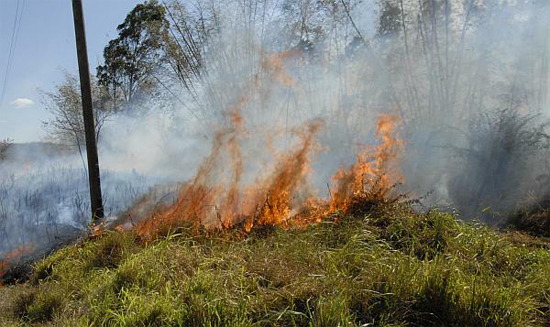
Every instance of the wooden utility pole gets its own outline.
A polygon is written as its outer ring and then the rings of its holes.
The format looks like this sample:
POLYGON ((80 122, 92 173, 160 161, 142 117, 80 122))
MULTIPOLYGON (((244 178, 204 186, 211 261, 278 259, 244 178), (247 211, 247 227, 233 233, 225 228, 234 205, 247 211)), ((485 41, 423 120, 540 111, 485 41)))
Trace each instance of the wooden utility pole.
POLYGON ((87 155, 89 182, 91 201, 92 219, 95 221, 104 218, 104 211, 102 202, 102 198, 98 157, 95 134, 95 128, 92 101, 91 86, 89 72, 89 67, 85 34, 82 0, 72 0, 76 42, 82 99, 83 114, 85 133, 87 155))

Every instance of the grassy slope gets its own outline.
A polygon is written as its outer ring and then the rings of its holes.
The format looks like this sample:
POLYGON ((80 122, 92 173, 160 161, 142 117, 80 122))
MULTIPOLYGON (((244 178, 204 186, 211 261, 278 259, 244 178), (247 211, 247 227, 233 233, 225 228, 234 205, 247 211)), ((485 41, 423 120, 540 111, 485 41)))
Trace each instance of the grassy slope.
POLYGON ((220 235, 194 236, 186 229, 148 245, 140 245, 131 234, 112 233, 100 238, 64 248, 36 265, 34 274, 28 283, 0 288, 0 326, 32 323, 51 325, 116 325, 131 326, 148 325, 221 326, 278 325, 353 326, 371 323, 380 326, 442 325, 501 326, 543 325, 550 323, 550 242, 517 233, 501 234, 483 226, 457 222, 452 216, 433 211, 425 215, 417 215, 402 207, 391 207, 367 215, 341 216, 338 223, 325 222, 304 230, 282 230, 278 228, 266 228, 254 232, 246 239, 227 231, 220 235))

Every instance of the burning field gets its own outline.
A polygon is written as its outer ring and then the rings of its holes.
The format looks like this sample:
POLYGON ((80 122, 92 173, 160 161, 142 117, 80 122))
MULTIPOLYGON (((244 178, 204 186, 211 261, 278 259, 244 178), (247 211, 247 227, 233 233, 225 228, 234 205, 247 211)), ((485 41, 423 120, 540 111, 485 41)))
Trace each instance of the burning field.
POLYGON ((81 114, 77 79, 68 73, 65 81, 45 97, 55 119, 46 123, 53 144, 26 146, 5 141, 0 147, 0 325, 157 326, 544 326, 550 325, 550 64, 550 6, 540 1, 282 1, 196 1, 196 7, 180 1, 163 2, 149 1, 136 7, 118 28, 119 36, 106 46, 104 60, 92 81, 105 218, 91 221, 81 114))
POLYGON ((341 324, 360 326, 365 324, 438 326, 445 325, 476 326, 490 325, 501 326, 543 325, 548 322, 550 278, 550 242, 516 232, 500 233, 487 227, 458 221, 455 216, 435 211, 420 215, 398 203, 372 203, 349 212, 337 211, 330 218, 303 228, 287 228, 291 224, 301 224, 309 218, 290 217, 283 225, 254 225, 245 238, 238 228, 197 232, 192 221, 182 222, 169 233, 145 244, 138 233, 104 231, 99 237, 64 248, 36 264, 28 282, 0 288, 0 321, 7 326, 19 323, 73 325, 194 325, 229 326, 271 325, 278 326, 308 325, 331 326, 341 324))

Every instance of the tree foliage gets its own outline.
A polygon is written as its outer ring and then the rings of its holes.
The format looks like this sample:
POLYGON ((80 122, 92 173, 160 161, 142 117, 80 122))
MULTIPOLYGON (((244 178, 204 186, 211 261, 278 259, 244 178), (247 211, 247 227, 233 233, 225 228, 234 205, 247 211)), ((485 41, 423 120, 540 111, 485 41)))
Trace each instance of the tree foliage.
POLYGON ((104 51, 104 64, 97 67, 97 76, 99 85, 106 88, 113 100, 117 109, 122 108, 126 104, 135 101, 143 94, 154 88, 155 82, 152 76, 159 64, 163 44, 162 40, 169 22, 165 18, 165 8, 155 1, 149 1, 138 5, 128 14, 123 23, 116 27, 119 33, 117 37, 109 42, 104 51))
POLYGON ((378 24, 377 28, 377 32, 378 36, 385 37, 389 37, 397 35, 400 31, 402 22, 401 18, 402 14, 401 10, 399 6, 395 1, 389 0, 384 1, 380 2, 380 11, 378 24))
POLYGON ((201 78, 201 70, 204 69, 203 58, 204 48, 212 32, 213 28, 207 28, 205 24, 206 20, 204 11, 197 15, 192 14, 182 3, 175 1, 166 7, 167 16, 172 24, 168 28, 169 33, 166 33, 164 39, 165 46, 164 59, 169 75, 173 76, 186 90, 193 92, 193 81, 201 78))

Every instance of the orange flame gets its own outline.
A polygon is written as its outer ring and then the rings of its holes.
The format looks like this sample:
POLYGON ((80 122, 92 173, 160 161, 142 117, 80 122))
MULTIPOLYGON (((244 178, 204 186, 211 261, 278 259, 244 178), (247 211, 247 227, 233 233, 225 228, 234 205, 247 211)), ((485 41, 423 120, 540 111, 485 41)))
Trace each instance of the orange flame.
MULTIPOLYGON (((321 120, 316 120, 307 125, 306 131, 300 134, 301 143, 298 148, 283 156, 277 164, 277 169, 272 176, 269 185, 265 194, 265 201, 261 208, 255 221, 259 225, 280 225, 286 222, 290 217, 292 206, 292 197, 299 187, 306 183, 305 177, 309 171, 310 155, 315 146, 315 137, 323 125, 321 120)), ((245 229, 249 231, 253 225, 248 223, 245 229)))
MULTIPOLYGON (((162 230, 175 228, 187 222, 193 222, 196 228, 228 228, 236 224, 241 224, 247 233, 255 226, 272 225, 287 226, 303 226, 319 221, 328 214, 340 210, 346 209, 352 199, 367 188, 378 188, 382 196, 386 195, 394 184, 402 180, 395 164, 402 142, 392 136, 399 119, 391 115, 382 115, 377 124, 376 136, 382 143, 373 149, 367 146, 357 157, 357 161, 348 169, 340 169, 333 178, 336 185, 336 191, 329 200, 313 197, 307 190, 312 152, 319 149, 315 138, 323 124, 321 120, 314 120, 291 132, 301 141, 285 153, 277 154, 272 143, 272 136, 269 131, 265 148, 273 153, 275 166, 271 168, 267 167, 256 177, 253 183, 243 181, 244 168, 241 141, 249 135, 241 111, 249 102, 248 96, 261 86, 259 74, 250 81, 249 85, 228 112, 229 127, 223 128, 215 134, 211 151, 200 165, 194 178, 181 188, 177 201, 173 206, 160 210, 150 219, 141 222, 133 229, 144 239, 154 238, 162 230), (300 200, 302 193, 309 194, 309 199, 300 200)), ((264 76, 287 87, 295 87, 295 82, 284 72, 282 61, 294 52, 285 52, 270 56, 264 56, 262 52, 264 76)))
POLYGON ((198 226, 227 228, 239 222, 244 222, 246 232, 256 225, 282 224, 290 218, 292 209, 292 201, 296 190, 306 183, 306 176, 309 170, 310 156, 315 147, 315 137, 322 125, 322 121, 316 120, 307 125, 299 135, 301 142, 296 148, 281 156, 272 172, 263 176, 258 176, 255 185, 244 187, 240 185, 243 169, 242 157, 240 151, 240 147, 235 134, 239 129, 232 129, 230 134, 218 133, 215 139, 211 154, 203 161, 194 179, 182 188, 176 204, 152 219, 147 220, 138 225, 136 230, 138 234, 146 237, 153 236, 160 227, 176 227, 183 221, 192 221, 198 226), (233 179, 227 188, 222 181, 216 181, 215 177, 222 153, 226 147, 228 151, 233 172, 233 179))
POLYGON ((330 207, 330 211, 345 210, 353 198, 360 194, 370 190, 377 192, 379 196, 385 197, 395 184, 402 182, 403 177, 399 172, 396 166, 398 156, 403 145, 403 141, 393 136, 398 120, 396 116, 386 114, 382 114, 378 121, 375 136, 382 141, 374 150, 368 146, 361 152, 357 156, 356 162, 347 169, 340 169, 332 179, 336 185, 336 191, 332 196, 330 207))
POLYGON ((394 115, 383 115, 379 118, 375 136, 381 140, 380 144, 374 148, 368 147, 358 154, 356 162, 346 169, 342 168, 332 177, 337 189, 331 193, 330 201, 312 197, 300 202, 296 194, 307 186, 312 152, 317 149, 316 136, 322 126, 322 120, 312 121, 302 128, 292 131, 300 137, 300 143, 286 153, 279 156, 274 169, 262 176, 258 176, 254 185, 246 187, 242 185, 243 161, 238 136, 244 133, 244 121, 236 111, 232 116, 233 123, 231 128, 216 135, 211 153, 202 163, 194 179, 182 187, 176 204, 137 226, 136 232, 144 238, 154 237, 161 227, 176 227, 185 221, 193 221, 196 227, 202 226, 208 228, 228 228, 236 224, 243 223, 244 231, 248 232, 255 226, 272 225, 287 226, 305 226, 339 210, 346 210, 354 198, 374 190, 379 197, 386 197, 392 188, 403 179, 397 168, 397 161, 403 142, 399 139, 393 136, 398 120, 394 115), (228 151, 232 174, 231 181, 216 180, 219 167, 224 151, 228 151))
POLYGON ((27 254, 34 252, 34 247, 28 244, 24 244, 10 251, 3 256, 0 260, 0 284, 2 283, 1 278, 6 274, 8 269, 22 257, 27 254))

